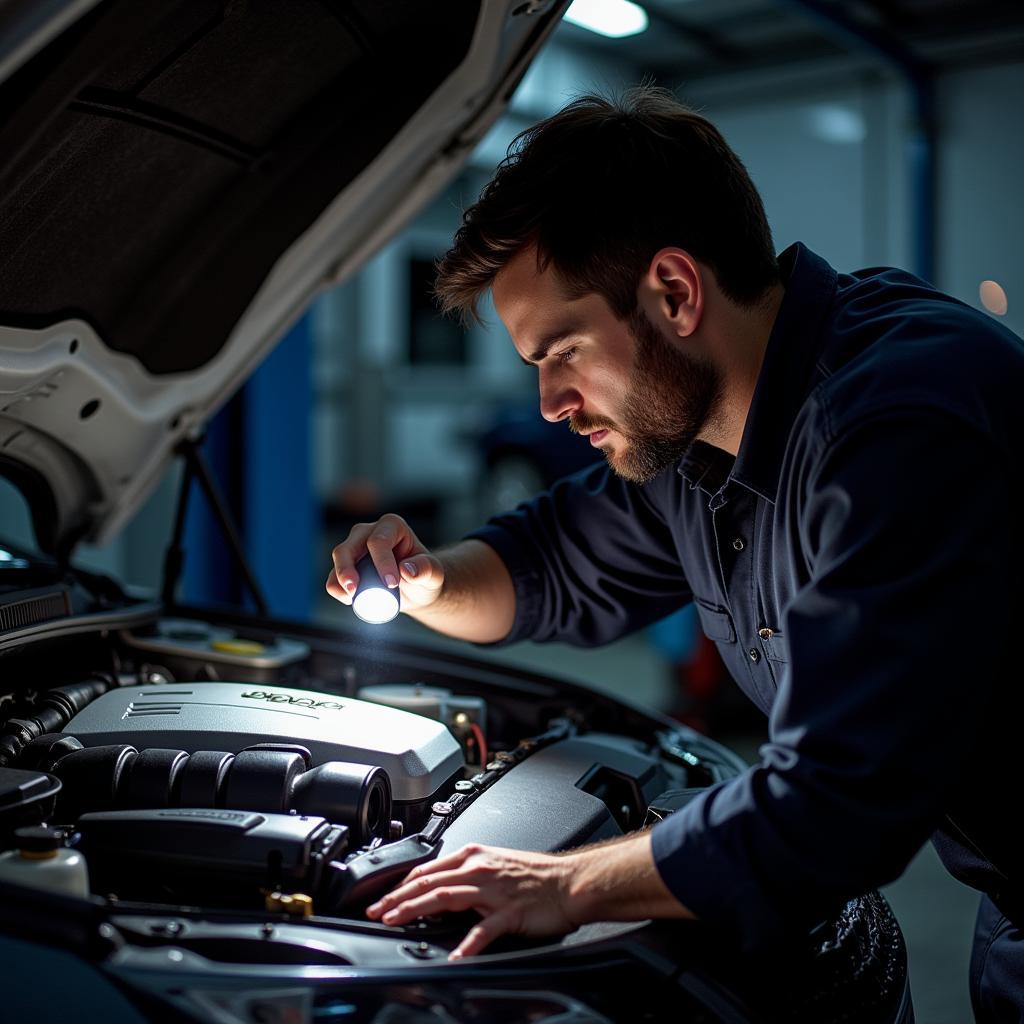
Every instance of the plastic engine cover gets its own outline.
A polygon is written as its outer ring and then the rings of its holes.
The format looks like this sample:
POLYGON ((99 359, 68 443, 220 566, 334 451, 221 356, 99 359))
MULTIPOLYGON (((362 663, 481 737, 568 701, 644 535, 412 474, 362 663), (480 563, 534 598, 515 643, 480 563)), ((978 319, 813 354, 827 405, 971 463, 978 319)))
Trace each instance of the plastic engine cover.
POLYGON ((137 747, 236 752, 257 743, 299 744, 309 749, 316 765, 332 760, 380 766, 389 774, 395 801, 410 802, 426 799, 464 765, 460 746, 443 724, 412 713, 359 700, 311 691, 225 682, 202 682, 154 687, 124 687, 104 693, 75 716, 63 729, 86 746, 129 744, 137 747))

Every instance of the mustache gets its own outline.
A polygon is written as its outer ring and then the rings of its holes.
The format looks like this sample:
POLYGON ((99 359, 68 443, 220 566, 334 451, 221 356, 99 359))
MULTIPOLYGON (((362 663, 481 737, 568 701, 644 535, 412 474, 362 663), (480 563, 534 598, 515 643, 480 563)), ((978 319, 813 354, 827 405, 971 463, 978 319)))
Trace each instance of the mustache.
POLYGON ((582 413, 571 415, 568 420, 568 427, 573 433, 580 434, 591 433, 598 430, 607 429, 616 429, 613 421, 602 417, 592 417, 582 413))

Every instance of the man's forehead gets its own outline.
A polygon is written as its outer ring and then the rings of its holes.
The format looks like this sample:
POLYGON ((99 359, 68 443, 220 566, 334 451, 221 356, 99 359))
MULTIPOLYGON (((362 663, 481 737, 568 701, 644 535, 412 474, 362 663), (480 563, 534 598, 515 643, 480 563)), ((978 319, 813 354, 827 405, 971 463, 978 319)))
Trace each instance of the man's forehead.
POLYGON ((491 288, 495 308, 521 354, 529 355, 544 340, 566 332, 584 318, 580 299, 570 297, 558 274, 549 266, 543 269, 539 266, 535 248, 531 247, 517 254, 496 276, 491 288))

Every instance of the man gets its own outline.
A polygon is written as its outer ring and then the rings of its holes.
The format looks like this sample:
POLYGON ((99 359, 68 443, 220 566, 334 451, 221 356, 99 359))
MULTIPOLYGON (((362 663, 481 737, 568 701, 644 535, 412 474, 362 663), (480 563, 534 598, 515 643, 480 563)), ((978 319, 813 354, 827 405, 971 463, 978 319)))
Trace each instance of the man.
POLYGON ((1020 612, 1021 547, 1015 535, 1024 433, 1024 349, 1008 330, 905 273, 887 268, 842 275, 800 244, 776 257, 760 199, 743 166, 713 126, 660 90, 639 89, 617 103, 586 96, 523 134, 465 219, 439 270, 438 291, 446 310, 471 314, 488 288, 521 358, 537 368, 541 412, 600 446, 609 464, 568 479, 445 551, 429 553, 397 515, 356 527, 336 552, 327 591, 348 604, 358 579, 353 564, 367 549, 389 585, 401 587, 403 611, 436 630, 479 643, 558 639, 581 644, 607 643, 692 601, 739 685, 769 717, 770 739, 756 768, 710 791, 649 831, 559 856, 470 847, 419 868, 367 913, 394 924, 441 911, 475 909, 482 917, 452 956, 473 955, 503 933, 554 934, 588 921, 698 916, 752 949, 827 917, 848 899, 897 877, 929 836, 953 874, 982 890, 971 990, 979 1020, 1022 1020, 1021 846, 1014 823, 1022 688, 1012 624, 1020 612))

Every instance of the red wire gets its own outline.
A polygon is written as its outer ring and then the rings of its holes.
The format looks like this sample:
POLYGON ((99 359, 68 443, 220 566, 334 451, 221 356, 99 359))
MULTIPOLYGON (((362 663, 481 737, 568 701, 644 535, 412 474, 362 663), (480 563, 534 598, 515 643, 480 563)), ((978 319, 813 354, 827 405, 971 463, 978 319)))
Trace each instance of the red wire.
POLYGON ((486 741, 482 730, 478 724, 473 722, 470 727, 480 755, 480 765, 482 769, 487 764, 488 758, 488 751, 486 741))

